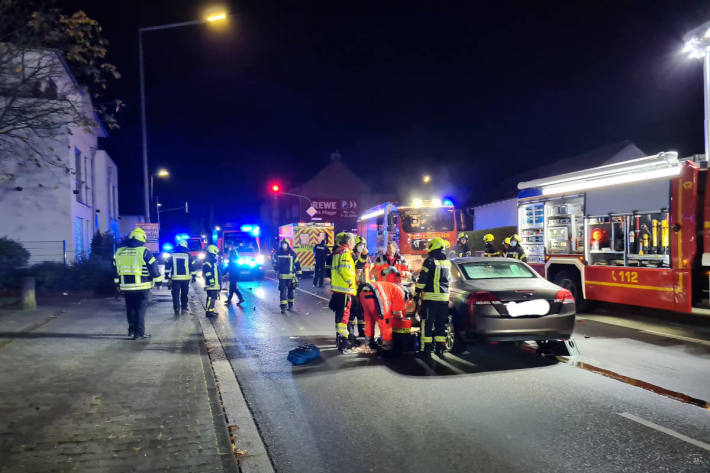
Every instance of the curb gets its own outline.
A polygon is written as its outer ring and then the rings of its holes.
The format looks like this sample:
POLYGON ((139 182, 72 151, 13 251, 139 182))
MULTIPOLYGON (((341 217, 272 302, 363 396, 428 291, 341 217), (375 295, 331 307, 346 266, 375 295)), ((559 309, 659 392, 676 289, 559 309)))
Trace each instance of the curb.
MULTIPOLYGON (((225 354, 221 343, 211 322, 202 315, 197 315, 197 319, 202 330, 216 383, 221 399, 227 423, 228 432, 233 442, 233 448, 241 471, 245 473, 273 473, 274 469, 265 446, 248 406, 231 365, 225 354)), ((202 304, 201 294, 197 293, 197 297, 202 304)))

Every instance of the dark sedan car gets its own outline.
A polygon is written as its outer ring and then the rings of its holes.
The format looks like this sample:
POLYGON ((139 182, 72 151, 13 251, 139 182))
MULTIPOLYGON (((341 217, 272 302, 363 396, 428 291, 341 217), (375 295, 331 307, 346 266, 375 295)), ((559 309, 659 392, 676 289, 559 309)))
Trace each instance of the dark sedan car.
POLYGON ((450 287, 451 322, 447 330, 447 348, 454 353, 465 350, 465 344, 480 341, 537 341, 540 345, 548 341, 569 339, 574 328, 576 308, 574 298, 570 292, 546 280, 525 263, 507 258, 468 257, 452 259, 452 279, 450 287))

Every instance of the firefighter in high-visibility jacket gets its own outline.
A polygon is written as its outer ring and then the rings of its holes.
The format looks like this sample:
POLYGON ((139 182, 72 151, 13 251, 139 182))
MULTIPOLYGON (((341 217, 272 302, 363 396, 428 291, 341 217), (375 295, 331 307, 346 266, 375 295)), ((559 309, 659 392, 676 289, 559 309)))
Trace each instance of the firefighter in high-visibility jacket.
POLYGON ((354 262, 352 256, 352 250, 356 244, 354 234, 342 232, 336 235, 336 247, 332 256, 331 281, 331 296, 329 308, 335 312, 336 344, 338 349, 341 353, 351 346, 348 335, 348 327, 352 302, 357 292, 357 283, 354 262))
POLYGON ((300 264, 297 260, 296 254, 291 248, 287 240, 282 240, 272 262, 279 281, 278 285, 280 296, 280 304, 281 314, 286 313, 286 309, 293 310, 295 289, 298 284, 298 278, 302 273, 300 264))
POLYGON ((205 290, 207 293, 206 308, 206 317, 216 317, 215 305, 220 293, 221 287, 222 271, 219 264, 218 254, 219 252, 218 247, 212 244, 207 246, 207 258, 203 264, 202 271, 205 282, 205 290))
MULTIPOLYGON (((357 281, 358 292, 363 285, 371 281, 371 277, 372 265, 369 258, 366 239, 358 235, 355 239, 355 247, 353 251, 353 257, 357 281)), ((353 299, 350 315, 349 327, 348 328, 350 341, 356 341, 356 337, 365 337, 365 321, 363 311, 358 297, 353 299)))
POLYGON ((527 262, 527 257, 521 243, 520 237, 516 233, 510 237, 510 248, 508 252, 511 257, 520 261, 527 262))
POLYGON ((322 288, 324 285, 324 279, 326 276, 326 261, 330 251, 328 244, 328 237, 326 233, 322 240, 313 248, 314 258, 314 267, 313 286, 322 288))
POLYGON ((148 338, 151 336, 145 333, 145 314, 148 303, 150 291, 154 284, 162 281, 156 260, 152 253, 145 247, 146 235, 142 228, 136 228, 129 233, 129 238, 125 245, 119 247, 114 256, 114 268, 115 272, 114 281, 125 298, 128 326, 128 335, 135 340, 148 338))
POLYGON ((165 276, 168 286, 171 291, 174 311, 175 315, 179 315, 181 310, 184 315, 188 310, 188 297, 190 280, 195 278, 195 261, 188 251, 188 245, 186 240, 180 240, 167 260, 165 264, 165 276))
POLYGON ((494 257, 501 256, 501 252, 497 248, 494 243, 494 238, 493 234, 488 234, 484 235, 483 240, 485 244, 484 256, 489 257, 494 257))
POLYGON ((396 242, 392 241, 388 243, 386 253, 377 257, 373 266, 371 273, 372 279, 379 281, 385 281, 400 284, 404 281, 408 281, 411 277, 411 273, 408 265, 406 261, 400 254, 396 242))
POLYGON ((428 247, 429 253, 423 264, 416 286, 416 292, 422 296, 421 317, 421 342, 420 349, 427 357, 431 355, 432 347, 432 341, 437 355, 442 356, 445 350, 445 332, 448 321, 449 289, 449 282, 451 278, 451 263, 446 257, 444 251, 444 244, 442 238, 436 237, 430 241, 428 247))
POLYGON ((471 252, 468 243, 468 236, 463 232, 458 233, 458 239, 457 243, 450 252, 453 257, 467 257, 471 256, 471 252))
POLYGON ((406 305, 408 297, 408 293, 400 284, 384 281, 366 283, 360 290, 359 298, 365 319, 365 334, 370 348, 377 348, 374 337, 374 327, 377 322, 382 340, 382 350, 392 350, 392 317, 405 317, 406 305))

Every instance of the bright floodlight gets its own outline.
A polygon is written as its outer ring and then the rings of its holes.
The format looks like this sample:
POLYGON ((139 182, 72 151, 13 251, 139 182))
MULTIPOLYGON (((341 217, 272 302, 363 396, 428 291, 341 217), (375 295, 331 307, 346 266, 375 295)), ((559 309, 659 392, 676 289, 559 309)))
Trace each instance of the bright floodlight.
POLYGON ((422 179, 423 182, 425 183, 429 183, 431 180, 431 176, 429 175, 424 175, 422 179))
POLYGON ((156 175, 159 177, 169 177, 170 175, 169 171, 165 169, 161 169, 157 171, 156 175))
POLYGON ((219 12, 221 13, 217 13, 207 16, 206 19, 207 22, 213 22, 226 19, 228 17, 227 16, 226 12, 219 12))

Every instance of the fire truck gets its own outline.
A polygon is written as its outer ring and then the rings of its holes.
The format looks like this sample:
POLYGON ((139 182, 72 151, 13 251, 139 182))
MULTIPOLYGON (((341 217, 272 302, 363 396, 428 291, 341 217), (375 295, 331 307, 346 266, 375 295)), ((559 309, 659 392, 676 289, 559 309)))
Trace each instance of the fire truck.
POLYGON ((233 227, 227 223, 218 235, 217 244, 224 265, 230 264, 229 257, 230 248, 234 248, 238 254, 238 260, 236 263, 241 274, 245 274, 258 279, 263 278, 264 274, 264 270, 265 258, 261 251, 260 240, 260 228, 258 225, 246 224, 239 227, 233 227))
POLYGON ((332 223, 311 222, 307 223, 301 222, 279 226, 279 241, 286 240, 294 251, 303 272, 313 272, 315 267, 315 256, 312 249, 325 237, 327 237, 327 244, 332 247, 334 244, 334 227, 332 223))
POLYGON ((436 237, 440 237, 452 244, 456 243, 458 226, 456 212, 452 201, 448 199, 434 199, 426 201, 417 199, 408 204, 401 204, 393 202, 387 202, 371 208, 361 215, 358 220, 358 234, 365 237, 367 241, 368 251, 373 255, 385 253, 386 245, 392 240, 398 244, 401 253, 414 273, 419 271, 426 256, 429 241, 436 237))
POLYGON ((571 291, 580 306, 585 307, 587 301, 605 301, 689 313, 700 304, 708 291, 710 258, 710 195, 706 191, 710 177, 706 162, 689 159, 680 160, 674 151, 659 154, 570 173, 518 183, 518 230, 530 265, 546 278, 571 291))

